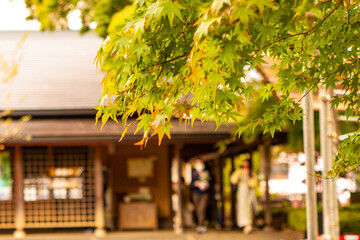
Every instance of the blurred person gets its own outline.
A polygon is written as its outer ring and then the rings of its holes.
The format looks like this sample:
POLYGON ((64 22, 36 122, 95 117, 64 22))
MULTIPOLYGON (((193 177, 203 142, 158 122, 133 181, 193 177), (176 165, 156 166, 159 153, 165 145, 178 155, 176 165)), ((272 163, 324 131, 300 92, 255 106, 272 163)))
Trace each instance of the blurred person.
POLYGON ((237 185, 237 194, 236 215, 237 223, 238 227, 243 228, 244 233, 247 234, 252 231, 252 226, 254 215, 256 211, 256 199, 254 191, 254 188, 257 184, 257 180, 256 175, 252 172, 251 165, 251 161, 248 159, 243 162, 241 167, 233 172, 230 177, 231 184, 237 185))
POLYGON ((191 193, 193 202, 195 207, 195 211, 197 219, 197 224, 196 231, 199 233, 205 233, 207 230, 206 226, 204 226, 205 214, 206 209, 209 198, 210 184, 211 179, 209 171, 206 167, 202 159, 196 159, 194 163, 194 167, 192 171, 192 179, 190 185, 191 193))

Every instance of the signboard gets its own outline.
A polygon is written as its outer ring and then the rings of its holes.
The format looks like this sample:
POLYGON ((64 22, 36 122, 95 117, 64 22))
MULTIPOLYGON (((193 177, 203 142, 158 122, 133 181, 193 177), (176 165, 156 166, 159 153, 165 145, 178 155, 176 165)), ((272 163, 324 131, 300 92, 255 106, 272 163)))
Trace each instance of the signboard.
POLYGON ((50 167, 49 170, 49 176, 52 177, 80 177, 84 170, 84 168, 82 167, 50 167))
POLYGON ((48 177, 36 178, 30 178, 24 179, 24 200, 29 201, 46 200, 51 198, 51 194, 54 199, 81 199, 83 196, 83 179, 81 176, 84 171, 84 167, 49 167, 48 170, 48 177))
POLYGON ((149 156, 151 157, 137 158, 128 158, 127 161, 127 176, 130 178, 150 178, 154 176, 154 161, 158 159, 157 158, 156 156, 149 156))
POLYGON ((4 201, 11 200, 12 196, 12 186, 11 169, 11 165, 10 152, 6 151, 2 151, 1 153, 0 151, 0 201, 4 201))

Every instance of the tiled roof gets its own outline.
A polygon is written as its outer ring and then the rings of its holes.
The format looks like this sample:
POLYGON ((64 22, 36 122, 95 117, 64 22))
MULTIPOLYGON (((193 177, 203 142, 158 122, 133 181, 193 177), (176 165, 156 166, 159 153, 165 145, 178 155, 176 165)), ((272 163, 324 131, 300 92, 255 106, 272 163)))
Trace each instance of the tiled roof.
MULTIPOLYGON (((10 83, 0 84, 0 109, 25 110, 47 110, 78 109, 91 109, 95 107, 99 99, 102 88, 100 84, 103 75, 97 71, 94 61, 97 51, 102 41, 95 33, 88 33, 82 36, 78 32, 68 31, 59 31, 55 32, 30 32, 21 49, 23 56, 22 60, 19 64, 18 73, 10 83), (11 96, 9 100, 7 96, 11 96)), ((25 32, 0 32, 0 54, 2 55, 13 51, 25 32)))

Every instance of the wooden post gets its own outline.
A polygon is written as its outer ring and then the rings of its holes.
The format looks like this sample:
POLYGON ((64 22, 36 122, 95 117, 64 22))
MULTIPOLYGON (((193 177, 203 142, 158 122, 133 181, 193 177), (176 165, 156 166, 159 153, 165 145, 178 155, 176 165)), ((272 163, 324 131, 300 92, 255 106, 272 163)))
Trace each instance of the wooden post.
MULTIPOLYGON (((233 227, 237 225, 236 212, 236 192, 237 186, 232 186, 231 189, 231 214, 232 226, 230 227, 233 227)), ((230 176, 235 171, 234 158, 235 157, 231 157, 231 171, 230 176)))
POLYGON ((183 229, 183 213, 182 192, 182 178, 181 180, 182 172, 182 167, 180 153, 180 146, 179 144, 175 144, 174 155, 172 161, 172 182, 176 184, 176 190, 173 195, 173 204, 176 204, 173 207, 175 213, 173 221, 174 232, 177 234, 182 234, 184 230, 183 229))
POLYGON ((15 177, 14 186, 14 190, 15 197, 14 195, 15 207, 15 227, 16 229, 13 234, 15 238, 22 238, 26 235, 24 230, 25 218, 24 206, 23 191, 23 171, 24 173, 23 165, 23 161, 21 153, 21 149, 19 145, 15 147, 14 158, 14 170, 15 174, 14 179, 15 177))
POLYGON ((218 170, 219 170, 220 176, 220 185, 221 203, 221 222, 222 226, 221 227, 225 226, 225 216, 224 205, 225 201, 224 194, 223 174, 224 159, 221 156, 219 159, 219 164, 220 166, 218 170))
POLYGON ((95 179, 95 224, 96 228, 94 232, 95 236, 104 236, 106 233, 105 228, 104 230, 105 225, 104 212, 103 191, 103 182, 102 167, 101 146, 96 146, 95 149, 94 165, 95 179))
POLYGON ((306 202, 306 208, 307 230, 307 240, 316 240, 318 236, 318 225, 317 208, 316 191, 315 184, 316 180, 315 173, 315 155, 314 132, 314 116, 312 103, 313 95, 312 91, 306 90, 305 91, 306 96, 304 97, 303 106, 304 113, 303 120, 304 147, 304 151, 306 156, 306 162, 307 176, 306 181, 307 185, 306 202))
MULTIPOLYGON (((332 121, 332 132, 331 136, 332 142, 332 160, 335 157, 338 149, 339 141, 339 135, 340 133, 338 123, 338 114, 335 108, 332 108, 330 113, 332 121)), ((336 181, 333 181, 332 184, 334 190, 333 191, 334 197, 333 195, 334 207, 333 209, 334 213, 334 229, 335 239, 339 239, 340 237, 340 226, 339 211, 337 198, 337 194, 336 181)), ((331 98, 333 95, 334 89, 330 88, 331 98)), ((329 106, 331 106, 330 104, 329 102, 329 106)))
POLYGON ((329 149, 327 138, 328 128, 329 128, 327 120, 328 112, 326 91, 324 87, 322 87, 320 92, 321 102, 319 115, 320 119, 320 134, 321 150, 321 154, 323 161, 323 165, 322 178, 323 176, 322 185, 322 193, 323 215, 323 232, 324 236, 329 237, 331 234, 331 228, 330 224, 331 220, 330 211, 330 179, 326 179, 327 172, 329 171, 331 166, 329 164, 328 157, 329 157, 328 153, 329 149))
POLYGON ((179 233, 183 233, 183 203, 182 198, 183 200, 182 185, 183 185, 182 180, 182 164, 180 151, 180 147, 177 143, 175 150, 176 148, 175 158, 176 156, 178 175, 177 190, 179 201, 178 200, 179 218, 180 222, 179 223, 180 227, 179 229, 179 233))
POLYGON ((336 181, 331 179, 326 179, 327 173, 331 168, 333 159, 335 155, 336 145, 333 140, 333 136, 336 130, 335 127, 336 123, 334 122, 336 121, 330 105, 330 100, 331 96, 326 90, 323 86, 320 93, 321 97, 320 115, 321 151, 321 155, 323 159, 323 170, 322 174, 323 180, 323 192, 322 196, 323 200, 323 228, 324 238, 331 240, 339 239, 338 211, 336 191, 336 181))
MULTIPOLYGON (((330 167, 332 167, 333 160, 335 157, 337 151, 338 139, 338 138, 337 115, 336 110, 331 108, 330 100, 329 102, 328 100, 327 104, 329 110, 328 113, 328 119, 330 127, 328 135, 327 135, 329 143, 330 148, 329 150, 330 154, 331 154, 329 159, 330 167)), ((331 234, 334 236, 334 239, 339 239, 340 235, 339 218, 339 211, 338 207, 337 196, 336 179, 332 179, 330 183, 330 190, 331 194, 330 201, 330 206, 332 218, 331 226, 332 232, 331 234)), ((331 87, 329 90, 329 97, 332 98, 332 94, 333 90, 331 87)))
POLYGON ((221 161, 219 156, 218 156, 214 159, 215 163, 215 167, 214 171, 215 177, 215 185, 214 190, 215 194, 214 199, 215 199, 214 203, 215 215, 214 213, 215 219, 215 228, 217 229, 221 229, 222 225, 222 214, 221 212, 222 208, 219 209, 219 204, 220 202, 222 206, 222 170, 221 161))
MULTIPOLYGON (((336 123, 335 114, 333 114, 333 109, 331 109, 330 99, 332 98, 332 87, 326 94, 326 121, 327 129, 326 138, 327 150, 326 155, 327 153, 327 159, 326 157, 328 169, 326 172, 330 170, 332 166, 333 160, 335 156, 337 149, 336 150, 337 142, 336 123), (334 135, 335 137, 335 142, 334 139, 334 135)), ((338 207, 337 201, 336 184, 336 179, 330 179, 329 182, 329 208, 330 218, 329 222, 331 239, 339 239, 339 230, 338 207)))
POLYGON ((271 206, 269 188, 269 181, 271 170, 271 158, 270 145, 271 144, 267 143, 259 146, 259 150, 262 168, 262 174, 264 174, 265 182, 266 183, 265 188, 265 208, 264 206, 265 213, 265 217, 264 215, 265 220, 266 230, 271 229, 272 219, 271 210, 271 206))
POLYGON ((339 239, 340 237, 339 214, 338 204, 337 199, 336 185, 336 181, 334 180, 332 183, 332 190, 331 205, 331 209, 333 217, 333 222, 331 223, 332 229, 333 230, 332 234, 334 237, 334 239, 339 239))
MULTIPOLYGON (((340 226, 339 211, 337 197, 337 191, 336 182, 334 179, 332 182, 332 194, 333 194, 331 199, 332 203, 332 212, 334 220, 333 223, 332 228, 333 226, 333 235, 335 236, 334 239, 339 239, 340 237, 340 226)), ((337 144, 334 144, 334 142, 332 147, 333 149, 333 156, 332 160, 334 158, 337 150, 337 144)), ((336 141, 338 141, 338 137, 336 135, 336 141)))

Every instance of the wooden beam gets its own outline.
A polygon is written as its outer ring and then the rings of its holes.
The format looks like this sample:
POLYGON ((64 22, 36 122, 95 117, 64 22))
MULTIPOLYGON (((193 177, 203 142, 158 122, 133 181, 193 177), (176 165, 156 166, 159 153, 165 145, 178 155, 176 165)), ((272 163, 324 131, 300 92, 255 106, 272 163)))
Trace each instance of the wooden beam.
POLYGON ((25 237, 24 227, 25 223, 25 219, 23 191, 23 175, 24 171, 23 166, 23 162, 21 150, 20 146, 16 146, 15 148, 14 155, 14 170, 15 174, 14 179, 15 177, 14 186, 14 190, 15 197, 14 195, 15 207, 15 227, 16 229, 13 234, 15 238, 21 238, 25 237))
MULTIPOLYGON (((117 141, 123 132, 123 129, 118 123, 109 121, 101 131, 101 125, 95 125, 95 120, 91 118, 89 119, 83 119, 80 118, 76 119, 35 119, 24 124, 20 130, 19 134, 26 136, 31 136, 31 141, 26 141, 23 139, 9 139, 8 143, 25 143, 40 142, 44 143, 53 142, 67 142, 90 141, 117 141)), ((235 124, 230 124, 227 126, 223 124, 215 131, 217 127, 214 121, 205 122, 195 121, 193 127, 186 124, 178 125, 178 120, 174 119, 171 123, 175 126, 172 130, 172 140, 191 140, 202 141, 212 139, 211 141, 229 138, 231 134, 231 127, 235 124)), ((124 141, 136 141, 141 138, 142 134, 140 130, 137 134, 129 134, 124 141)), ((22 123, 17 120, 15 120, 10 123, 10 127, 15 127, 22 123)), ((135 132, 137 125, 131 125, 127 132, 135 132)), ((164 141, 170 141, 167 137, 164 141)))
POLYGON ((220 154, 217 152, 212 152, 203 154, 194 155, 196 156, 190 158, 189 160, 190 162, 199 158, 200 158, 204 161, 206 162, 207 161, 214 160, 218 158, 220 154))
POLYGON ((104 226, 105 228, 104 204, 103 197, 103 182, 102 167, 101 146, 96 146, 95 149, 94 163, 95 179, 95 224, 96 228, 94 232, 95 236, 104 236, 106 233, 104 226))

